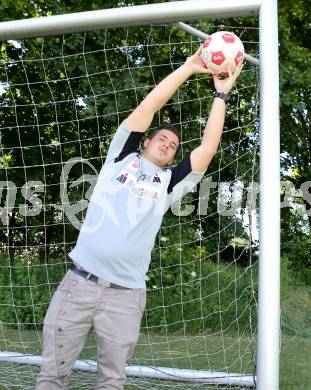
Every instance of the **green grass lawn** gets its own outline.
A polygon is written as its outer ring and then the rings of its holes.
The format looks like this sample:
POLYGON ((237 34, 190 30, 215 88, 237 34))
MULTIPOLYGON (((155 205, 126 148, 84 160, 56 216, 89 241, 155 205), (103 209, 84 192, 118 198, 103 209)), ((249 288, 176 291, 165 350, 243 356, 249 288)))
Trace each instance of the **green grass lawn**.
POLYGON ((282 302, 282 330, 288 335, 282 337, 281 342, 280 371, 280 390, 311 390, 311 298, 311 287, 300 287, 289 292, 282 302))
MULTIPOLYGON (((253 349, 247 337, 242 337, 211 335, 185 335, 163 336, 164 335, 148 334, 142 334, 130 364, 149 366, 201 369, 223 371, 229 370, 238 373, 242 371, 252 373, 253 369, 253 349)), ((33 389, 34 379, 38 372, 38 368, 22 365, 12 365, 5 363, 0 363, 0 372, 4 373, 2 380, 6 377, 5 373, 9 372, 5 383, 11 383, 11 388, 33 389)), ((11 341, 9 350, 18 352, 31 351, 35 354, 40 354, 40 346, 37 334, 31 331, 15 332, 7 330, 6 335, 11 341)), ((185 390, 199 387, 209 389, 207 385, 201 384, 194 385, 186 383, 151 380, 136 378, 129 378, 126 389, 130 390, 137 389, 151 389, 176 388, 185 390)), ((91 389, 95 379, 95 374, 73 371, 70 389, 74 390, 91 389)), ((81 359, 94 359, 96 352, 94 336, 90 335, 82 354, 81 359)), ((5 345, 0 345, 0 349, 5 349, 5 345)), ((214 390, 223 388, 212 386, 214 390)))
MULTIPOLYGON (((149 366, 188 368, 236 372, 244 372, 252 374, 254 368, 253 359, 253 349, 247 336, 206 334, 202 335, 176 335, 166 336, 144 332, 141 337, 131 364, 141 364, 149 366)), ((280 390, 311 390, 311 327, 311 289, 296 289, 282 303, 282 322, 283 334, 281 340, 280 369, 280 390)), ((39 369, 38 367, 0 362, 0 390, 17 389, 29 390, 34 389, 35 379, 39 369)), ((40 333, 32 331, 25 331, 21 332, 0 328, 0 350, 5 350, 40 354, 40 333)), ((176 389, 189 390, 195 388, 217 390, 228 388, 235 389, 239 387, 225 387, 208 385, 149 380, 138 378, 129 378, 125 390, 139 390, 176 389)), ((95 380, 95 374, 74 371, 70 383, 70 390, 91 390, 95 380)), ((83 359, 94 358, 96 350, 94 337, 90 335, 82 355, 83 359)))
MULTIPOLYGON (((311 368, 311 339, 293 336, 283 336, 281 341, 280 378, 280 390, 310 389, 311 377, 310 366, 311 368)), ((38 372, 38 368, 24 365, 13 365, 6 363, 0 363, 0 370, 1 374, 0 383, 0 389, 33 389, 35 378, 38 372)), ((163 346, 167 344, 167 340, 162 336, 155 336, 153 340, 154 344, 152 346, 153 358, 160 356, 162 360, 158 363, 163 367, 170 366, 173 357, 179 357, 179 367, 189 367, 190 360, 184 354, 184 348, 178 348, 182 343, 172 340, 171 349, 163 353, 163 346)), ((213 389, 216 390, 223 388, 214 386, 202 385, 180 384, 174 382, 156 381, 146 380, 131 378, 126 388, 127 390, 142 389, 163 389, 176 388, 185 390, 195 388, 213 389)), ((96 375, 87 373, 74 371, 72 375, 70 390, 76 390, 91 389, 96 375)), ((204 369, 208 366, 207 359, 201 356, 203 336, 191 340, 191 347, 188 353, 193 354, 196 350, 198 357, 193 356, 191 359, 192 366, 198 369, 204 369)), ((142 345, 138 347, 136 354, 139 355, 142 362, 152 366, 148 353, 149 347, 142 345)), ((220 355, 215 354, 213 355, 218 362, 209 363, 211 368, 221 368, 221 362, 220 355)), ((219 345, 219 337, 209 338, 210 347, 214 344, 214 351, 217 351, 217 345, 219 345)), ((84 357, 86 358, 93 354, 94 347, 88 344, 84 352, 84 357)), ((237 351, 232 348, 227 357, 228 362, 231 360, 237 351)), ((228 346, 235 339, 231 336, 226 339, 228 346)), ((31 332, 26 332, 29 342, 31 342, 31 332)), ((233 366, 231 372, 238 368, 237 362, 235 367, 233 366)), ((147 340, 144 335, 141 340, 143 343, 147 340)), ((247 346, 246 340, 240 346, 247 346)), ((249 361, 249 369, 252 365, 249 361)), ((89 343, 93 342, 90 337, 89 343)))

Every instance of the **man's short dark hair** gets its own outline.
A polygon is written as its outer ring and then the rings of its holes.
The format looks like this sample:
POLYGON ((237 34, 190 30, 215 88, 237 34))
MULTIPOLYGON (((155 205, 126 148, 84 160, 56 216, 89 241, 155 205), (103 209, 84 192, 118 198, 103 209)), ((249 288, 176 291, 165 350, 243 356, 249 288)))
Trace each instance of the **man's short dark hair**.
POLYGON ((171 125, 161 124, 151 132, 151 134, 147 137, 150 139, 152 139, 159 131, 163 129, 168 130, 175 134, 178 138, 179 142, 180 145, 181 141, 181 136, 179 132, 175 126, 173 125, 171 125))

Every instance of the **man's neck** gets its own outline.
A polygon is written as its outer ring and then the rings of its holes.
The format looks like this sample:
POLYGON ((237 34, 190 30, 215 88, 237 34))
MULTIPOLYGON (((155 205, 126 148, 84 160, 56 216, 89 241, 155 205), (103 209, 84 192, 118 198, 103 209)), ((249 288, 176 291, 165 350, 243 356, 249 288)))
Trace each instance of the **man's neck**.
POLYGON ((151 157, 153 156, 149 156, 144 150, 140 153, 143 158, 148 161, 162 169, 163 168, 165 168, 159 164, 156 160, 151 157))

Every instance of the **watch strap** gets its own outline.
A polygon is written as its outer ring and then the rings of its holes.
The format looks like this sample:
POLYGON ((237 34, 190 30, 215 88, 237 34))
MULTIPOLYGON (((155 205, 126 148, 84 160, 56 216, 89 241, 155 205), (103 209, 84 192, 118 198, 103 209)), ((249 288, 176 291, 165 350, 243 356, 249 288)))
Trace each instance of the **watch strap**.
POLYGON ((218 97, 224 100, 225 102, 229 100, 229 93, 219 92, 216 91, 214 94, 214 97, 218 97))

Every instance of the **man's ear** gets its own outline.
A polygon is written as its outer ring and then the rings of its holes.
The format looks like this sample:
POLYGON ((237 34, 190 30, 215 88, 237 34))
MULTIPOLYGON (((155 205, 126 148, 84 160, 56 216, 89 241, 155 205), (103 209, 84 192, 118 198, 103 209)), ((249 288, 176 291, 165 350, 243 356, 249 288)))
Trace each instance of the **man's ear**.
POLYGON ((145 140, 143 144, 144 148, 146 148, 150 142, 150 139, 148 138, 146 139, 145 140))

